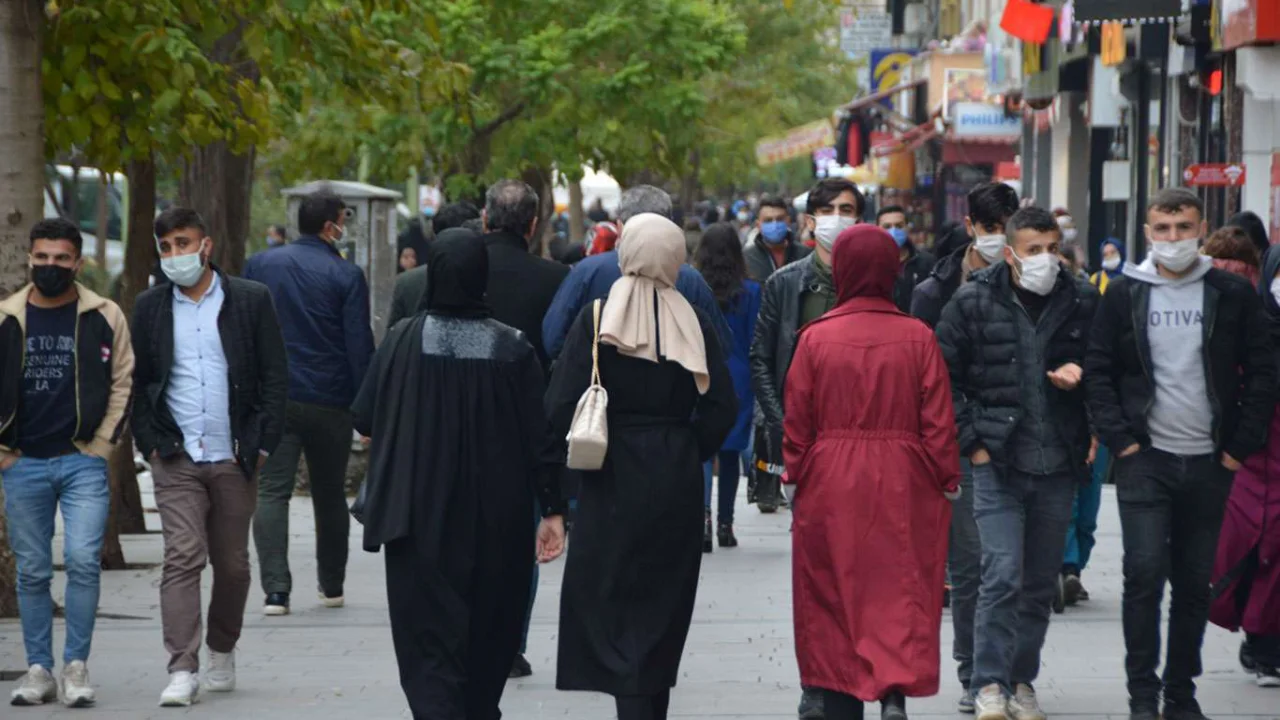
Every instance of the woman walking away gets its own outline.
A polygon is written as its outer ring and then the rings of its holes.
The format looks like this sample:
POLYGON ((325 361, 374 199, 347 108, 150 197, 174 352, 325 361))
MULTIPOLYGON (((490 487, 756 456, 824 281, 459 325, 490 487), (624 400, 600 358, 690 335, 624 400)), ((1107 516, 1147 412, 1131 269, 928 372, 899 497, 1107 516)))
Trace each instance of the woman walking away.
POLYGON ((947 496, 954 497, 960 482, 959 456, 948 371, 933 334, 926 325, 897 311, 891 297, 899 266, 897 245, 885 231, 869 225, 857 225, 840 233, 832 253, 837 306, 803 329, 788 378, 783 441, 788 483, 794 483, 793 580, 796 650, 803 686, 824 689, 826 720, 862 719, 864 702, 881 700, 883 719, 906 720, 905 698, 937 694, 939 682, 941 604, 951 508, 947 496))
POLYGON ((551 436, 542 405, 544 376, 535 352, 522 333, 492 319, 485 299, 488 271, 487 252, 478 232, 456 229, 444 232, 427 248, 428 278, 425 312, 396 325, 381 345, 353 408, 356 430, 372 439, 363 513, 365 550, 375 552, 384 545, 388 606, 401 683, 415 720, 498 720, 501 694, 518 648, 530 592, 535 541, 529 532, 529 515, 537 500, 544 517, 536 538, 536 557, 543 562, 556 558, 564 546, 558 482, 559 444, 551 436))
MULTIPOLYGON (((1213 577, 1213 601, 1210 618, 1213 623, 1232 631, 1244 629, 1245 639, 1240 650, 1240 660, 1246 671, 1255 674, 1258 686, 1280 688, 1280 409, 1279 405, 1272 416, 1266 449, 1252 456, 1235 475, 1220 536, 1213 577)), ((1280 359, 1280 248, 1273 245, 1264 254, 1260 290, 1269 321, 1273 345, 1280 359)))
MULTIPOLYGON (((583 472, 561 600, 557 689, 604 692, 615 697, 619 720, 663 720, 667 713, 693 611, 700 567, 703 499, 700 466, 720 449, 737 416, 734 388, 712 325, 672 287, 686 255, 684 234, 673 222, 654 214, 639 214, 626 222, 618 245, 621 276, 613 285, 599 315, 599 379, 608 393, 608 447, 602 470, 583 472)), ((597 336, 593 308, 589 304, 577 319, 554 369, 545 404, 557 438, 566 436, 579 399, 592 381, 593 340, 597 336)))
MULTIPOLYGON (((751 385, 748 356, 760 307, 761 288, 758 282, 748 279, 745 260, 737 232, 729 223, 718 223, 706 229, 695 257, 695 265, 709 285, 732 332, 733 346, 724 350, 738 403, 737 421, 717 456, 720 479, 715 530, 715 538, 722 547, 736 547, 738 543, 733 529, 734 507, 742 464, 740 460, 749 448, 754 408, 754 395, 751 385)), ((703 552, 712 552, 712 482, 713 462, 709 461, 704 464, 704 504, 705 510, 703 552)))

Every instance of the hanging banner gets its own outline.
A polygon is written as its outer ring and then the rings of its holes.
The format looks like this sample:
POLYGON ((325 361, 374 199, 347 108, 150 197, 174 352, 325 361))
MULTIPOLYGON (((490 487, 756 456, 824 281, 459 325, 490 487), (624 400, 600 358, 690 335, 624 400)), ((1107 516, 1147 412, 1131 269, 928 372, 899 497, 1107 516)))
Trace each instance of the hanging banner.
POLYGON ((1074 7, 1075 22, 1080 23, 1094 23, 1106 21, 1127 21, 1136 22, 1169 20, 1179 18, 1182 13, 1182 0, 1075 0, 1074 7))
POLYGON ((1195 187, 1239 187, 1244 185, 1247 170, 1243 164, 1208 163, 1190 164, 1183 172, 1184 185, 1195 187))
POLYGON ((886 9, 885 0, 845 0, 840 13, 840 47, 850 59, 858 59, 866 57, 877 47, 892 36, 892 16, 886 9))
POLYGON ((835 135, 831 124, 827 119, 791 129, 786 135, 766 138, 758 142, 756 146, 757 161, 760 166, 765 167, 796 158, 808 156, 820 148, 835 145, 835 135))
POLYGON ((1211 20, 1218 39, 1215 49, 1222 50, 1231 50, 1248 45, 1273 43, 1280 41, 1280 0, 1218 0, 1217 7, 1213 10, 1218 14, 1211 20))
MULTIPOLYGON (((917 54, 919 50, 911 49, 873 49, 870 54, 870 77, 871 95, 896 87, 903 82, 903 71, 913 56, 917 54)), ((880 102, 887 107, 892 107, 892 98, 886 98, 880 102)))

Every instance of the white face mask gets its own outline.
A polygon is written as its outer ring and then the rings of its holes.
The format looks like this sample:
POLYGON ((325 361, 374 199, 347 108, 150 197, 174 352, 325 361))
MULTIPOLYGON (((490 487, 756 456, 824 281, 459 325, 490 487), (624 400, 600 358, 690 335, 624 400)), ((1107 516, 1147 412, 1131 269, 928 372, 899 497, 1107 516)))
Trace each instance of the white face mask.
POLYGON ((814 234, 817 242, 825 251, 831 251, 837 238, 842 231, 856 224, 857 220, 851 217, 836 215, 815 216, 815 225, 814 234))
POLYGON ((1270 291, 1277 304, 1280 304, 1280 278, 1274 278, 1270 285, 1270 291))
POLYGON ((1199 246, 1200 242, 1198 237, 1174 241, 1151 241, 1151 254, 1157 264, 1174 273, 1179 273, 1190 267, 1196 260, 1199 255, 1199 246))
POLYGON ((1066 228, 1062 230, 1063 235, 1063 239, 1068 242, 1071 242, 1077 239, 1078 234, 1076 228, 1066 228))
POLYGON ((175 284, 181 287, 189 288, 197 284, 203 275, 205 267, 203 252, 204 244, 202 240, 200 247, 196 252, 183 255, 176 255, 160 259, 162 272, 175 284))
POLYGON ((1059 257, 1055 254, 1046 252, 1023 259, 1014 252, 1013 256, 1016 262, 1019 284, 1028 291, 1038 295, 1045 296, 1051 292, 1056 282, 1059 268, 1059 257))
POLYGON ((979 235, 974 238, 974 246, 981 257, 989 264, 994 264, 1000 260, 1003 253, 1003 249, 1007 243, 1007 239, 1005 234, 990 234, 988 235, 979 235))
POLYGON ((1107 270, 1112 271, 1118 268, 1121 262, 1120 258, 1117 256, 1104 258, 1101 263, 1103 268, 1107 270))

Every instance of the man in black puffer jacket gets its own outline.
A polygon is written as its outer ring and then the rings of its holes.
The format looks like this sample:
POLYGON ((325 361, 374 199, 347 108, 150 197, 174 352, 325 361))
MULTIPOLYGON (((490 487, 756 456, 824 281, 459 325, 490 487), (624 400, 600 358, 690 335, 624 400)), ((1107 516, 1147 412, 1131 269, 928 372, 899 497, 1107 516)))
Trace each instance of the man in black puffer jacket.
POLYGON ((950 371, 961 453, 972 462, 975 516, 982 536, 982 580, 976 613, 974 665, 971 679, 977 716, 1006 712, 1015 717, 1036 716, 1039 707, 1032 687, 1038 672, 1077 482, 1087 480, 1091 440, 1081 376, 1089 329, 1099 297, 1095 289, 1058 267, 1061 234, 1051 214, 1033 206, 1016 212, 1006 225, 1011 244, 1004 249, 1005 262, 975 273, 955 294, 944 310, 936 333, 950 371))

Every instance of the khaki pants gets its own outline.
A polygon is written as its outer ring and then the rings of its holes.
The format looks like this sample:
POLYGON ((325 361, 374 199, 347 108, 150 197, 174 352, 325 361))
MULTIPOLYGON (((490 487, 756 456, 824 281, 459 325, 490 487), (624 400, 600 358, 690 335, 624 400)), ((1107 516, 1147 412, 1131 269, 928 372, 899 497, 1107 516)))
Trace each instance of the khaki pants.
POLYGON ((185 453, 153 462, 152 469, 156 500, 162 522, 165 547, 161 589, 161 608, 164 643, 170 657, 168 672, 198 671, 201 628, 201 575, 207 562, 214 568, 212 594, 208 614, 207 645, 213 650, 225 653, 233 651, 240 636, 251 578, 248 550, 249 532, 257 501, 257 481, 248 479, 235 463, 196 464, 185 453))

